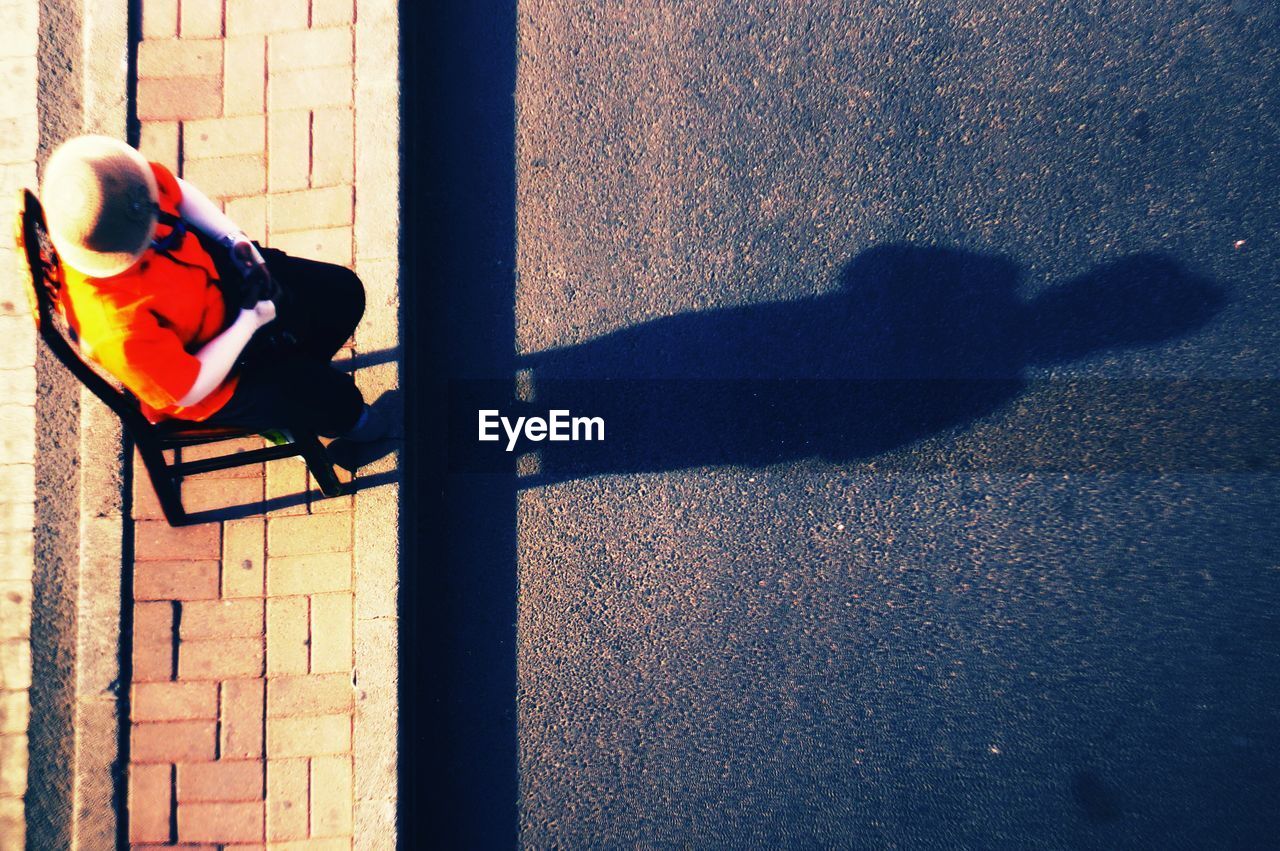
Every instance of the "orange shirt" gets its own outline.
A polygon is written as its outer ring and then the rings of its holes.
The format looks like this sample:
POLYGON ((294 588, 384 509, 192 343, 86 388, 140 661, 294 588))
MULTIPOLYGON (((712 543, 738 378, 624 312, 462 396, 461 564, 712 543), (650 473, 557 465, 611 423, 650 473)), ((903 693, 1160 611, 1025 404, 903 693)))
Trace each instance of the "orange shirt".
MULTIPOLYGON (((108 278, 91 278, 64 265, 65 283, 60 302, 70 325, 76 330, 82 350, 138 397, 146 416, 154 422, 169 418, 203 421, 229 401, 238 381, 234 374, 202 401, 184 408, 176 404, 193 386, 201 366, 194 353, 229 325, 214 263, 194 234, 187 233, 178 246, 163 253, 149 247, 139 262, 124 272, 108 278)), ((178 182, 164 166, 151 163, 159 188, 160 209, 177 216, 182 196, 178 182)), ((158 225, 157 240, 168 234, 168 226, 158 225)))

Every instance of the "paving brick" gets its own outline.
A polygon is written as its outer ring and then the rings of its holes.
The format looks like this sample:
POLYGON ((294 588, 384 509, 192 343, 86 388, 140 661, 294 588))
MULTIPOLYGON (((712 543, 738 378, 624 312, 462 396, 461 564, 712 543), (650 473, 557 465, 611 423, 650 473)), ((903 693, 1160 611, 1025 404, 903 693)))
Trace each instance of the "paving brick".
POLYGON ((14 155, 21 151, 30 151, 29 138, 33 131, 30 125, 38 122, 35 114, 37 81, 36 68, 36 51, 23 50, 23 43, 31 44, 30 34, 16 33, 9 28, 15 23, 12 16, 7 14, 12 6, 5 6, 6 39, 0 45, 0 116, 7 120, 22 119, 6 126, 21 131, 25 141, 19 145, 8 139, 3 141, 4 158, 0 162, 7 164, 24 163, 24 158, 14 155))
MULTIPOLYGON (((0 57, 0 116, 8 118, 23 116, 34 118, 37 88, 37 63, 35 55, 0 57)), ((19 160, 6 158, 5 162, 19 162, 19 160)))
POLYGON ((223 535, 222 593, 225 598, 259 597, 265 593, 265 522, 260 518, 246 518, 224 522, 223 535))
POLYGON ((267 719, 267 758, 310 756, 347 753, 351 750, 351 715, 345 714, 267 719))
MULTIPOLYGON (((34 114, 0 117, 0 162, 8 164, 24 162, 35 158, 39 132, 37 120, 34 114)), ((0 74, 4 73, 2 66, 4 61, 0 60, 0 74)), ((34 96, 29 102, 34 103, 34 96)))
POLYGON ((35 457, 35 434, 36 418, 34 408, 30 406, 9 404, 0 401, 0 463, 5 464, 21 463, 29 461, 35 457))
POLYGON ((322 107, 347 106, 353 103, 353 69, 349 66, 332 66, 291 71, 271 72, 268 78, 268 111, 300 109, 312 109, 322 107))
POLYGON ((269 33, 308 28, 309 0, 274 0, 268 3, 261 0, 226 0, 226 32, 230 36, 252 33, 269 33))
POLYGON ((351 183, 354 177, 354 111, 347 108, 325 108, 314 111, 312 126, 312 161, 311 186, 318 187, 351 183))
POLYGON ((0 844, 0 848, 4 851, 23 851, 26 847, 26 822, 24 810, 24 802, 22 798, 0 798, 0 836, 5 844, 0 844))
POLYGON ((20 316, 0 316, 0 363, 7 369, 16 369, 34 366, 35 361, 35 345, 36 333, 34 325, 30 317, 26 315, 20 316))
POLYGON ((271 236, 271 245, 276 248, 292 255, 348 267, 352 259, 352 227, 340 227, 315 230, 299 231, 271 236))
POLYGON ((27 781, 29 757, 27 736, 25 732, 17 734, 0 735, 0 796, 9 796, 16 797, 24 795, 27 790, 27 781))
POLYGON ((30 581, 17 580, 0 582, 0 639, 27 638, 30 634, 33 589, 30 581))
MULTIPOLYGON (((13 500, 0 500, 0 579, 18 579, 30 577, 34 561, 33 530, 35 523, 33 501, 27 496, 20 502, 13 500)), ((5 472, 17 468, 31 469, 31 465, 14 465, 0 468, 0 488, 13 485, 12 480, 4 480, 5 472)), ((33 491, 25 489, 10 491, 11 496, 29 495, 33 491)))
POLYGON ((224 39, 225 70, 224 113, 228 115, 260 114, 265 111, 266 69, 266 39, 260 35, 224 39))
POLYGON ((264 839, 264 804, 260 801, 240 803, 180 803, 177 810, 178 836, 180 841, 235 842, 250 842, 264 839))
POLYGON ((188 512, 200 512, 232 507, 259 507, 263 500, 263 479, 255 477, 213 478, 199 477, 185 479, 182 485, 184 505, 188 512))
POLYGON ((131 843, 157 842, 166 843, 170 838, 172 766, 165 764, 131 764, 128 769, 129 777, 128 805, 129 809, 129 838, 131 843))
POLYGON ((134 724, 132 728, 130 758, 133 763, 162 763, 211 761, 215 758, 216 736, 216 724, 211 720, 134 724))
POLYGON ((135 644, 141 642, 164 643, 171 644, 175 639, 175 606, 169 602, 137 602, 133 609, 133 640, 135 644))
MULTIPOLYGON (((268 556, 267 577, 268 594, 275 595, 319 594, 351 590, 352 584, 352 554, 339 552, 280 557, 268 556)), ((314 515, 318 517, 326 517, 330 515, 314 515)))
POLYGON ((166 602, 143 602, 135 604, 133 614, 132 665, 132 675, 134 683, 171 680, 174 670, 174 624, 175 612, 173 604, 166 602))
POLYGON ((0 690, 19 691, 29 689, 31 685, 31 665, 30 642, 24 638, 0 643, 0 690))
POLYGON ((352 764, 350 755, 316 757, 311 760, 311 836, 316 837, 329 837, 350 835, 353 829, 352 818, 353 795, 352 782, 352 764))
POLYGON ((350 672, 354 664, 353 647, 353 595, 348 593, 318 595, 311 598, 311 671, 315 673, 350 672))
POLYGON ((180 628, 180 637, 185 641, 189 640, 228 637, 260 637, 264 635, 264 603, 262 599, 239 599, 235 600, 214 600, 191 602, 183 606, 180 628))
POLYGON ((311 22, 313 27, 325 27, 352 23, 355 18, 355 0, 312 0, 311 22))
POLYGON ((184 176, 211 197, 233 197, 260 193, 266 188, 266 163, 262 156, 247 155, 194 160, 185 163, 184 176))
MULTIPOLYGON (((262 438, 255 436, 222 441, 182 448, 182 461, 194 461, 243 453, 263 448, 264 442, 262 438)), ((263 473, 263 465, 259 463, 232 467, 225 469, 200 474, 200 478, 245 478, 260 477, 263 473)), ((231 208, 239 209, 238 205, 255 201, 265 204, 265 200, 260 196, 252 196, 248 198, 238 198, 227 202, 227 209, 229 216, 231 208)))
POLYGON ((222 78, 218 76, 179 78, 144 78, 139 80, 137 86, 137 108, 138 118, 143 121, 199 118, 216 116, 222 111, 222 78))
POLYGON ((307 515, 307 474, 306 467, 296 459, 282 459, 267 463, 266 483, 267 513, 269 517, 307 515))
POLYGON ((160 163, 170 169, 175 174, 179 173, 180 167, 179 132, 179 123, 175 121, 148 121, 143 123, 140 131, 139 150, 149 160, 160 163))
POLYGON ((310 647, 309 624, 309 600, 305 597, 274 597, 267 600, 267 652, 266 665, 268 674, 306 674, 309 669, 310 647))
POLYGON ((307 759, 274 759, 267 762, 267 815, 266 834, 269 841, 300 839, 307 837, 309 829, 309 766, 307 759))
POLYGON ((136 520, 150 519, 155 520, 163 518, 163 512, 151 481, 140 461, 135 458, 133 470, 132 493, 131 516, 136 520))
MULTIPOLYGON (((189 600, 212 599, 218 597, 219 579, 219 566, 217 561, 209 560, 193 561, 138 561, 134 567, 134 599, 139 600, 189 600)), ((137 525, 149 524, 155 521, 139 521, 137 525)))
MULTIPOLYGON (((354 510, 354 494, 341 494, 333 497, 325 496, 319 488, 313 482, 310 490, 309 509, 311 514, 318 514, 350 512, 354 510)), ((339 468, 334 468, 340 482, 349 483, 353 478, 349 472, 339 468)))
POLYGON ((217 719, 217 684, 210 682, 146 682, 133 684, 130 708, 130 717, 133 722, 217 719))
POLYGON ((351 549, 352 539, 351 516, 341 514, 328 514, 323 516, 308 516, 271 518, 268 522, 267 550, 269 559, 268 572, 269 591, 271 586, 271 559, 277 557, 321 553, 346 552, 351 549))
POLYGON ((259 757, 263 754, 264 684, 261 679, 239 679, 223 682, 221 690, 221 740, 220 751, 222 759, 250 759, 259 757))
POLYGON ((268 199, 268 226, 275 239, 283 232, 338 227, 352 224, 354 196, 350 185, 270 195, 268 199))
POLYGON ((174 528, 162 521, 148 521, 135 524, 135 560, 147 560, 194 559, 215 559, 219 557, 220 541, 220 528, 215 524, 174 528))
POLYGON ((264 641, 260 638, 223 638, 210 640, 182 641, 179 645, 179 680, 219 680, 241 677, 261 676, 263 672, 264 656, 264 641))
POLYGON ((273 110, 268 118, 268 160, 269 164, 268 185, 272 192, 305 188, 308 184, 310 171, 311 133, 311 113, 307 110, 273 110))
POLYGON ((171 38, 176 36, 178 27, 178 0, 147 0, 142 6, 142 31, 144 39, 154 39, 171 38))
POLYGON ((332 27, 279 33, 270 37, 268 43, 268 66, 272 74, 283 71, 338 65, 349 66, 354 62, 354 33, 350 27, 332 27))
MULTIPOLYGON (((9 245, 2 245, 0 249, 6 262, 5 270, 16 269, 19 273, 0 276, 0 315, 20 321, 30 322, 30 311, 24 294, 30 277, 26 269, 17 269, 21 262, 15 251, 9 245)), ((28 406, 34 403, 33 394, 25 399, 19 399, 5 391, 11 388, 26 387, 28 383, 23 376, 29 373, 23 368, 10 369, 0 362, 0 398, 7 403, 28 406)), ((0 212, 7 216, 15 213, 16 205, 0 196, 0 212)), ((9 187, 15 197, 19 186, 9 187)))
POLYGON ((0 47, 0 56, 32 56, 37 54, 39 43, 39 5, 35 3, 5 1, 4 12, 6 27, 6 37, 0 47))
POLYGON ((276 843, 270 845, 271 851, 349 851, 352 847, 352 839, 348 837, 332 837, 328 838, 314 838, 276 843))
MULTIPOLYGON (((226 213, 250 238, 264 244, 267 236, 266 224, 266 198, 262 196, 249 196, 230 200, 226 206, 226 213)), ((251 466, 257 470, 257 475, 262 476, 262 464, 251 466)), ((268 175, 270 175, 270 165, 268 165, 268 175)), ((238 470, 251 468, 232 468, 238 470)))
POLYGON ((334 714, 351 711, 354 703, 354 690, 349 673, 274 677, 267 680, 267 717, 285 717, 299 715, 317 715, 334 714))
POLYGON ((263 800, 264 788, 264 763, 260 760, 224 760, 214 762, 177 766, 177 797, 180 802, 242 802, 263 800))
POLYGON ((180 10, 180 36, 185 39, 201 39, 220 38, 223 33, 223 0, 182 0, 180 10))
POLYGON ((145 40, 138 45, 138 72, 140 79, 196 78, 220 78, 222 74, 223 46, 220 40, 194 40, 185 39, 145 40))
MULTIPOLYGON (((246 115, 190 121, 185 122, 183 128, 183 154, 188 160, 247 155, 261 155, 266 149, 266 118, 261 115, 246 115)), ((220 455, 226 450, 221 443, 209 445, 220 455)))
MULTIPOLYGON (((24 368, 11 369, 0 366, 0 399, 5 399, 8 403, 29 406, 35 404, 36 387, 35 376, 32 370, 24 368)), ((23 321, 30 322, 27 316, 24 297, 18 294, 14 294, 15 304, 21 303, 20 311, 23 321)), ((5 276, 4 280, 12 281, 15 276, 5 276)))
POLYGON ((0 691, 0 734, 25 732, 28 728, 30 715, 29 693, 25 690, 19 691, 0 691))

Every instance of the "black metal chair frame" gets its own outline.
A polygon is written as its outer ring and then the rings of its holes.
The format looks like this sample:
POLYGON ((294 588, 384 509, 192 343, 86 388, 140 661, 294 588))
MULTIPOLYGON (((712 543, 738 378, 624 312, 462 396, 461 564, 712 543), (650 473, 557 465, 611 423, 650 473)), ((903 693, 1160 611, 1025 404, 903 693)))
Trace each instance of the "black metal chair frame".
POLYGON ((129 393, 116 387, 81 357, 57 306, 63 282, 62 267, 49 238, 42 206, 31 190, 23 189, 19 200, 18 249, 23 252, 30 272, 27 293, 40 337, 63 365, 121 419, 124 430, 137 449, 148 472, 166 520, 172 526, 184 526, 200 519, 188 514, 181 503, 180 483, 184 477, 300 455, 325 496, 337 496, 345 491, 317 434, 288 428, 293 441, 281 445, 181 462, 181 448, 255 436, 255 432, 235 427, 209 426, 195 422, 168 420, 156 425, 145 418, 137 400, 129 393), (165 450, 177 450, 173 463, 166 459, 165 450))

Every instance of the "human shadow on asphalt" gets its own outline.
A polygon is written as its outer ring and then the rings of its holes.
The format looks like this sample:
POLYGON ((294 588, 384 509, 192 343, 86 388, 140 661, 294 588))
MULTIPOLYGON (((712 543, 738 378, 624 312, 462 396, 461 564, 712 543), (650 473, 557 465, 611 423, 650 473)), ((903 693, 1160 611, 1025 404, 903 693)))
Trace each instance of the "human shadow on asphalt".
POLYGON ((520 443, 522 451, 538 450, 537 469, 520 480, 527 487, 606 473, 647 472, 723 464, 760 465, 807 457, 842 461, 871 458, 947 430, 961 429, 1024 394, 1028 367, 1068 363, 1099 351, 1163 344, 1203 327, 1227 303, 1223 290, 1159 254, 1134 255, 1106 263, 1024 301, 1019 295, 1020 269, 1007 259, 947 248, 892 244, 867 249, 846 266, 836 292, 798 300, 676 315, 621 330, 583 344, 529 355, 517 365, 532 372, 533 399, 514 415, 560 409, 605 420, 605 441, 520 443))

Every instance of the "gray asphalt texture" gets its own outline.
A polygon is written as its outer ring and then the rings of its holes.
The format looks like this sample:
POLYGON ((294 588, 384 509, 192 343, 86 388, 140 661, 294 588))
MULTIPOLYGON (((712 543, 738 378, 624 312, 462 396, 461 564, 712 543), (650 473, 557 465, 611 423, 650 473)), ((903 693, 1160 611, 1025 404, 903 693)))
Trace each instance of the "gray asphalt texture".
MULTIPOLYGON (((1095 345, 1053 357, 971 361, 1024 382, 977 409, 845 458, 825 445, 760 464, 698 446, 629 463, 601 459, 519 495, 518 707, 521 841, 525 847, 862 848, 1273 848, 1280 828, 1280 467, 1275 462, 1275 379, 1280 372, 1280 6, 1261 2, 775 2, 740 0, 710 4, 525 0, 519 8, 517 346, 522 355, 604 351, 642 372, 664 317, 733 330, 740 315, 811 317, 843 290, 858 305, 857 259, 940 246, 972 266, 1007 270, 1021 304, 1089 279, 1124 288, 1126 259, 1179 272, 1152 276, 1151 287, 1197 281, 1203 313, 1144 329, 1143 309, 1122 317, 1133 337, 1080 334, 1095 345)), ((942 335, 942 357, 1005 344, 998 326, 965 336, 967 312, 911 326, 905 294, 891 344, 926 350, 942 335)), ((805 344, 803 327, 737 345, 779 355, 805 344)), ((990 282, 963 274, 947 285, 980 290, 990 282)), ((1073 320, 1106 322, 1075 304, 1073 320)), ((1030 338, 1072 334, 1036 325, 1030 338)))

